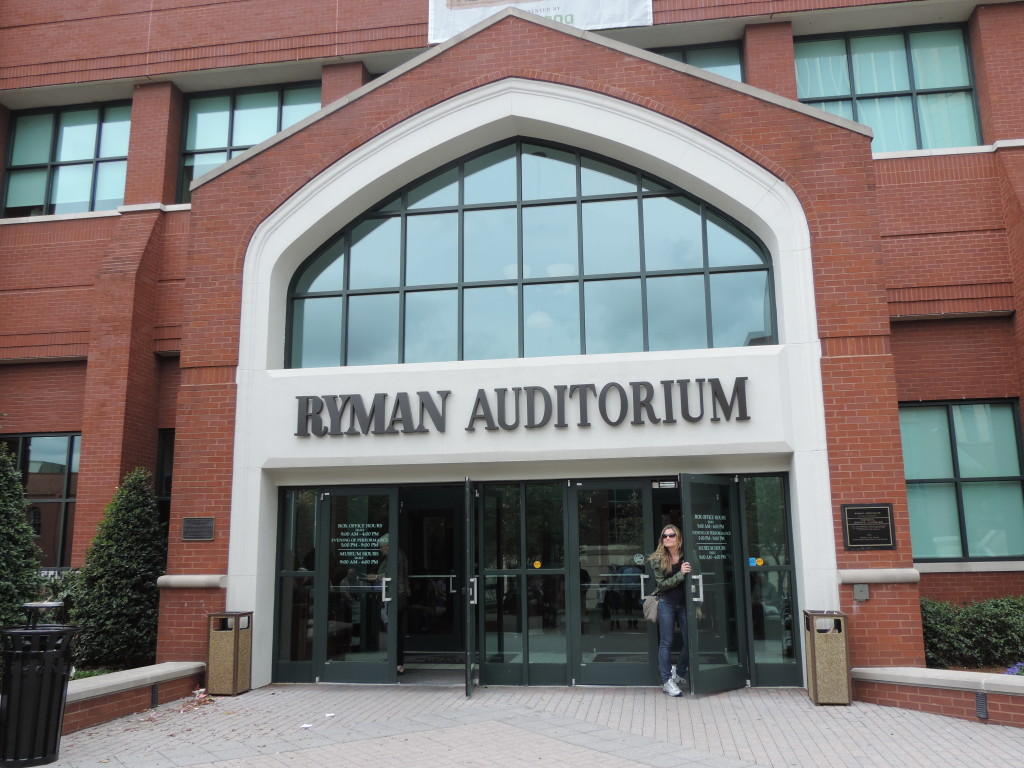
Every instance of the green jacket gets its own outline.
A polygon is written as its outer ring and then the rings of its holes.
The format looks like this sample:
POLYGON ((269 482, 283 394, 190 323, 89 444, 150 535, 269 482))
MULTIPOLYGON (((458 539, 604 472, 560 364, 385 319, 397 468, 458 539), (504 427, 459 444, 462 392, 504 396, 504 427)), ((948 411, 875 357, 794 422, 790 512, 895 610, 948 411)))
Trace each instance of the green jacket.
POLYGON ((660 595, 667 591, 678 587, 684 584, 686 579, 687 573, 680 571, 666 575, 662 571, 661 562, 661 558, 655 558, 650 561, 654 575, 656 585, 654 594, 660 595))

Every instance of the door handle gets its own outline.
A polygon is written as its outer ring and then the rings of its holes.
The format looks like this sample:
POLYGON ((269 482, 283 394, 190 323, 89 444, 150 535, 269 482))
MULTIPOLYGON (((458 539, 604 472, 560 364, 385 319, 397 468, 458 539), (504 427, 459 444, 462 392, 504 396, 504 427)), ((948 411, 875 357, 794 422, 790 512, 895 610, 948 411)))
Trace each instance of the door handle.
POLYGON ((648 574, 640 574, 640 600, 642 601, 648 596, 646 593, 646 579, 648 578, 648 574))
POLYGON ((470 583, 470 596, 469 605, 478 605, 478 577, 471 577, 469 581, 470 583))
POLYGON ((388 583, 392 580, 391 577, 383 577, 382 582, 382 602, 389 602, 392 598, 387 595, 388 583))
POLYGON ((699 603, 703 603, 704 599, 703 574, 695 574, 691 573, 691 585, 690 583, 691 598, 692 602, 699 603))

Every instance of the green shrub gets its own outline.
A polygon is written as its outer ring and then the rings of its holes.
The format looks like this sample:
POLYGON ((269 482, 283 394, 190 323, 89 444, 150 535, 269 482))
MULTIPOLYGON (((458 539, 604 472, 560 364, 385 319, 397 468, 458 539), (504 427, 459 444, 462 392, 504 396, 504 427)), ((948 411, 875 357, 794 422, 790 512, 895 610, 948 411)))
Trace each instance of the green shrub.
POLYGON ((159 519, 150 473, 140 467, 127 475, 108 506, 78 577, 71 614, 73 622, 83 628, 76 655, 76 663, 84 668, 128 669, 153 663, 155 655, 159 594, 156 580, 164 571, 166 556, 166 540, 159 519))
POLYGON ((928 666, 934 668, 965 667, 970 668, 987 668, 1011 665, 1024 658, 1024 596, 995 598, 962 606, 923 598, 921 602, 926 661, 928 666))
POLYGON ((24 491, 14 457, 5 444, 0 443, 0 626, 23 625, 26 619, 25 611, 19 606, 38 599, 41 582, 39 575, 39 553, 36 545, 34 532, 26 517, 24 491))

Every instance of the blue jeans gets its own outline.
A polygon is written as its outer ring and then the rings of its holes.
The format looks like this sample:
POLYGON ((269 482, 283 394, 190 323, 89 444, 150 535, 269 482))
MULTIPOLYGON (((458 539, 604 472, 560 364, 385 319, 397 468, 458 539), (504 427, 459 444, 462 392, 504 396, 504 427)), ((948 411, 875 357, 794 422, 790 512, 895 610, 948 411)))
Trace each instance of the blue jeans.
POLYGON ((660 598, 658 606, 658 619, 659 641, 658 660, 659 672, 662 684, 668 681, 671 675, 671 653, 674 637, 674 630, 677 624, 680 630, 682 642, 677 665, 677 674, 682 677, 686 677, 688 672, 687 625, 687 615, 685 606, 677 606, 660 598))

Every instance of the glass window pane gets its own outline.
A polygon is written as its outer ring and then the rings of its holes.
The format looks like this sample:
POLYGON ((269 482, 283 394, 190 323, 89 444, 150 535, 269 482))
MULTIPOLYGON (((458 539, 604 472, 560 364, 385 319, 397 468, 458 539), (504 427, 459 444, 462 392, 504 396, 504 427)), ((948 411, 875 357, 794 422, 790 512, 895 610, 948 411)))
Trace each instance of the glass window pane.
POLYGON ((109 107, 104 112, 104 121, 101 128, 100 147, 99 157, 122 157, 128 154, 131 108, 128 104, 123 106, 109 107))
POLYGON ((389 364, 398 362, 399 307, 397 294, 380 294, 376 295, 358 295, 349 297, 347 365, 359 365, 389 364))
POLYGON ((529 285, 524 287, 524 357, 535 357, 559 355, 581 355, 579 305, 579 286, 577 282, 567 283, 529 285))
POLYGON ((958 516, 956 494, 954 484, 944 484, 908 484, 908 501, 910 516, 913 558, 963 557, 958 516))
POLYGON ((405 333, 405 363, 458 360, 458 294, 456 290, 414 292, 406 294, 405 333))
POLYGON ((713 213, 707 212, 707 239, 708 263, 710 267, 751 266, 765 264, 764 259, 754 240, 727 221, 713 213))
POLYGON ((968 543, 968 557, 1016 557, 1024 555, 1024 499, 1019 482, 994 482, 975 483, 963 483, 964 511, 968 543))
POLYGON ((8 175, 8 185, 6 199, 6 215, 13 216, 36 215, 44 212, 47 171, 43 169, 10 171, 8 175))
POLYGON ((490 570, 519 568, 520 559, 520 494, 518 485, 486 485, 482 492, 482 507, 484 551, 483 567, 490 570))
POLYGON ((228 136, 230 96, 224 95, 189 100, 185 150, 217 148, 228 147, 228 136))
POLYGON ((714 348, 747 346, 771 343, 770 306, 766 271, 711 274, 710 279, 712 340, 714 348))
POLYGON ((466 204, 510 202, 517 200, 517 177, 516 148, 514 144, 497 149, 480 157, 466 161, 464 171, 464 196, 466 204))
POLYGON ((915 133, 911 97, 902 96, 893 98, 865 99, 858 101, 859 122, 866 124, 873 129, 872 153, 917 149, 917 141, 915 133))
POLYGON ((742 72, 739 46, 730 45, 718 47, 695 49, 687 51, 686 60, 689 64, 737 81, 742 81, 742 72))
POLYGON ((69 111, 61 114, 59 119, 56 157, 57 161, 68 161, 92 159, 96 156, 97 144, 96 146, 99 110, 95 108, 90 109, 69 111))
POLYGON ((484 622, 484 662, 520 669, 524 660, 524 635, 522 629, 522 597, 520 587, 520 575, 502 574, 484 577, 484 598, 483 602, 484 622))
POLYGON ((79 165, 63 166, 57 168, 54 177, 53 186, 51 190, 51 202, 53 206, 53 214, 87 212, 90 208, 90 199, 92 182, 93 168, 92 163, 79 165))
POLYGON ((343 289, 344 271, 344 238, 340 237, 311 263, 305 267, 295 286, 295 293, 299 294, 311 292, 328 291, 337 291, 343 289))
POLYGON ((517 211, 512 208, 466 211, 464 215, 464 280, 471 282, 485 280, 516 279, 518 275, 518 260, 517 211))
POLYGON ((398 287, 399 281, 401 220, 397 218, 364 220, 353 229, 350 257, 349 287, 353 289, 384 287, 398 287))
POLYGON ((14 126, 14 136, 11 165, 46 163, 50 161, 53 125, 53 114, 47 114, 24 115, 16 118, 14 126))
POLYGON ((339 297, 325 297, 313 299, 296 300, 293 306, 291 361, 292 367, 329 367, 341 365, 342 319, 343 298, 339 297))
POLYGON ((253 146, 277 133, 278 113, 278 91, 237 94, 235 104, 231 145, 238 146, 253 146))
POLYGON ((960 477, 1017 477, 1021 473, 1013 408, 1008 404, 970 404, 953 406, 952 411, 960 477))
POLYGON ((413 216, 407 217, 406 258, 406 285, 425 285, 458 282, 458 213, 444 213, 413 216))
POLYGON ((922 89, 970 86, 970 80, 966 50, 962 30, 958 29, 912 32, 909 36, 916 88, 922 89))
POLYGON ((648 344, 650 350, 702 349, 707 347, 707 337, 704 286, 704 277, 700 275, 658 277, 647 280, 648 324, 648 344))
POLYGON ((185 181, 186 185, 205 174, 215 169, 228 160, 226 152, 215 152, 194 155, 185 158, 185 181))
POLYGON ((749 477, 744 480, 744 499, 748 533, 747 540, 748 549, 747 557, 762 558, 767 566, 777 566, 790 564, 788 525, 785 504, 784 485, 781 477, 763 476, 765 477, 749 477))
POLYGON ((660 197, 643 199, 644 225, 644 252, 647 271, 674 269, 699 269, 703 266, 702 245, 702 226, 699 206, 685 197, 660 197))
POLYGON ((123 203, 126 178, 127 161, 113 161, 98 164, 95 197, 93 210, 113 210, 123 203))
POLYGON ((908 407, 900 409, 900 422, 905 473, 907 480, 920 479, 935 479, 952 478, 954 474, 953 469, 947 412, 945 407, 908 407))
POLYGON ((628 171, 584 156, 581 161, 581 185, 582 195, 597 195, 633 193, 637 190, 637 179, 635 171, 628 171))
POLYGON ((636 199, 582 203, 584 271, 588 275, 639 271, 639 247, 638 207, 636 199))
POLYGON ((526 485, 525 505, 526 517, 526 568, 556 568, 563 567, 565 563, 565 539, 563 515, 563 486, 557 483, 535 483, 526 485))
POLYGON ((930 94, 918 96, 918 112, 921 125, 922 148, 928 149, 933 148, 976 146, 980 141, 972 95, 968 92, 952 93, 930 94))
POLYGON ((853 65, 855 92, 859 94, 880 93, 908 90, 910 86, 905 44, 902 34, 850 38, 850 43, 853 65))
POLYGON ((26 497, 30 499, 39 498, 59 499, 64 498, 65 478, 68 461, 69 436, 35 436, 26 439, 28 456, 25 489, 26 497))
POLYGON ((518 290, 512 286, 507 286, 469 289, 464 290, 463 329, 463 360, 515 358, 519 356, 518 307, 518 290))
POLYGON ((281 129, 286 128, 298 122, 309 115, 318 111, 321 107, 321 86, 311 86, 304 88, 286 89, 283 94, 283 100, 281 114, 281 129))
POLYGON ((527 278, 568 276, 578 274, 577 208, 574 204, 523 208, 523 277, 527 278))
POLYGON ((800 99, 850 95, 850 87, 845 42, 841 39, 827 40, 796 42, 795 49, 798 96, 800 99))
POLYGON ((585 296, 586 344, 587 354, 643 351, 643 326, 640 285, 639 279, 588 282, 584 285, 585 296))
POLYGON ((546 147, 528 144, 524 144, 522 151, 522 196, 524 200, 546 199, 576 196, 576 164, 574 154, 546 147))
POLYGON ((850 100, 835 100, 831 101, 816 102, 810 105, 830 113, 850 120, 854 120, 853 107, 853 102, 850 100))
POLYGON ((408 208, 413 209, 418 209, 440 207, 453 207, 458 205, 458 168, 453 168, 426 181, 408 192, 408 208))

